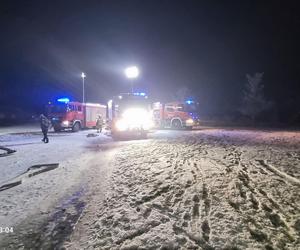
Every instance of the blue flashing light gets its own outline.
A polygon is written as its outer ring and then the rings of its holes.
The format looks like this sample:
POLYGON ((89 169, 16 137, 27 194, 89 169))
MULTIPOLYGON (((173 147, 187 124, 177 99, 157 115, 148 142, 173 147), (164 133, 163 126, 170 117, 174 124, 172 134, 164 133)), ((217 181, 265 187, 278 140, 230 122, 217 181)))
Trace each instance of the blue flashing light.
POLYGON ((133 93, 133 95, 140 96, 146 96, 146 93, 142 92, 141 93, 137 92, 135 93, 133 93))
POLYGON ((57 102, 67 103, 71 101, 70 100, 69 98, 60 98, 56 100, 58 101, 57 102))
POLYGON ((186 102, 187 104, 191 104, 195 102, 191 100, 187 100, 186 102))

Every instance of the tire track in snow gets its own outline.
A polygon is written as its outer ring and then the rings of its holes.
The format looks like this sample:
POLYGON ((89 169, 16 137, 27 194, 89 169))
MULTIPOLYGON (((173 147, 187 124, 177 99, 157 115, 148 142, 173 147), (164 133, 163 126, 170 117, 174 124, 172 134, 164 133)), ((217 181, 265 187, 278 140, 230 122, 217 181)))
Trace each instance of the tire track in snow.
POLYGON ((289 181, 290 182, 295 185, 300 186, 300 180, 285 173, 279 170, 275 167, 269 164, 264 160, 257 160, 258 163, 262 166, 269 170, 269 171, 282 178, 289 181))
POLYGON ((3 157, 8 156, 16 152, 17 151, 6 147, 0 146, 0 152, 3 151, 5 151, 5 153, 0 153, 0 157, 3 157))
POLYGON ((115 173, 110 197, 95 220, 96 227, 91 239, 99 249, 135 249, 136 245, 157 249, 167 246, 180 247, 184 249, 211 249, 232 248, 237 247, 241 249, 250 248, 264 248, 271 249, 275 247, 296 246, 292 238, 296 236, 289 226, 296 219, 291 216, 279 197, 282 191, 293 186, 284 187, 284 182, 280 184, 279 194, 275 196, 277 181, 274 174, 267 169, 260 172, 249 160, 247 152, 248 148, 230 142, 230 138, 224 138, 219 141, 214 138, 198 138, 197 133, 192 136, 175 140, 166 140, 154 141, 140 145, 126 146, 115 161, 120 167, 115 173), (288 213, 290 217, 290 222, 286 221, 288 213), (238 241, 242 238, 243 242, 238 241))
POLYGON ((21 174, 9 181, 8 181, 0 187, 0 192, 14 187, 21 184, 26 178, 30 178, 39 174, 53 170, 59 167, 59 163, 52 163, 50 164, 42 164, 34 165, 28 168, 27 171, 21 174))
MULTIPOLYGON (((255 187, 260 186, 259 183, 251 184, 253 181, 251 177, 248 174, 247 168, 244 167, 238 169, 237 176, 240 181, 238 186, 239 192, 244 202, 237 205, 239 206, 245 207, 243 210, 239 209, 238 210, 243 212, 246 221, 248 221, 248 229, 252 238, 259 242, 267 243, 266 248, 273 248, 272 243, 269 239, 268 235, 263 228, 262 224, 256 221, 257 213, 252 210, 249 211, 247 203, 250 201, 254 210, 259 210, 265 213, 266 218, 268 218, 273 226, 277 228, 280 226, 284 227, 280 231, 285 235, 288 240, 281 240, 282 246, 283 246, 288 242, 293 240, 293 238, 287 230, 285 230, 287 224, 283 221, 282 217, 278 211, 282 210, 278 204, 265 192, 261 189, 258 189, 255 187), (266 199, 262 200, 261 195, 267 199, 271 203, 270 207, 264 203, 266 199)), ((265 172, 264 171, 263 175, 271 175, 265 172)), ((242 164, 238 166, 243 166, 242 164)), ((232 204, 233 206, 236 204, 232 204)))

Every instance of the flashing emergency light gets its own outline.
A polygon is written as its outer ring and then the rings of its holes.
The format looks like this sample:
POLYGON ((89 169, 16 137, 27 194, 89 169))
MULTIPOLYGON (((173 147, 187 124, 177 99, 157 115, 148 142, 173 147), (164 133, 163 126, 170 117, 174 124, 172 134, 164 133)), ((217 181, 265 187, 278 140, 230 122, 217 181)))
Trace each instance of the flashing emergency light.
POLYGON ((70 100, 69 98, 60 98, 56 100, 58 101, 57 102, 67 103, 71 101, 70 100))
POLYGON ((146 96, 146 93, 142 92, 141 93, 137 92, 135 93, 133 93, 133 95, 140 96, 146 96))
POLYGON ((191 100, 187 100, 186 102, 187 104, 191 104, 195 102, 191 100))

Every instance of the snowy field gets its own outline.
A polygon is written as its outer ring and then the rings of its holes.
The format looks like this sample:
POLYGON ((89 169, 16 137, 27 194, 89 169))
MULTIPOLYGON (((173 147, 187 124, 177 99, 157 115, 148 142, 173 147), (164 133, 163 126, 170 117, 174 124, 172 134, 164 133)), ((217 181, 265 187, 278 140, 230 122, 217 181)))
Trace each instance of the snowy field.
POLYGON ((65 245, 70 249, 268 249, 300 249, 300 133, 292 132, 265 132, 209 129, 192 132, 179 132, 165 131, 154 134, 150 140, 127 143, 116 154, 112 163, 115 167, 104 201, 95 197, 86 210, 71 238, 71 242, 65 245))
POLYGON ((61 244, 68 249, 268 249, 299 249, 300 243, 300 132, 223 129, 204 128, 196 131, 157 131, 150 134, 148 139, 116 142, 106 135, 95 136, 90 132, 50 134, 50 144, 40 143, 40 132, 21 134, 0 134, 0 145, 18 151, 0 159, 1 183, 22 179, 22 184, 0 192, 0 220, 2 224, 14 227, 14 233, 0 236, 0 246, 10 249, 53 249, 61 244), (21 174, 31 166, 43 163, 59 163, 59 167, 29 178, 21 174), (65 232, 63 237, 58 237, 59 232, 65 232))
POLYGON ((36 132, 40 131, 40 128, 39 123, 32 123, 34 124, 29 124, 13 126, 8 126, 0 127, 0 136, 11 134, 25 133, 36 132))
MULTIPOLYGON (((35 247, 32 237, 28 236, 28 232, 38 231, 40 224, 56 214, 58 210, 72 209, 77 204, 64 205, 77 196, 83 196, 87 187, 88 182, 87 177, 95 166, 95 163, 101 162, 101 157, 88 149, 93 145, 104 144, 112 140, 103 134, 95 136, 92 130, 82 131, 78 133, 66 132, 59 133, 49 132, 49 144, 42 143, 42 134, 39 127, 31 126, 22 129, 19 127, 11 128, 8 133, 0 128, 0 154, 5 154, 6 150, 1 150, 1 147, 17 151, 9 155, 0 157, 0 187, 15 183, 20 184, 8 189, 0 190, 0 227, 14 227, 14 234, 0 233, 0 249, 3 249, 1 243, 6 241, 8 236, 13 242, 12 244, 8 243, 3 246, 8 249, 17 249, 19 245, 21 249, 37 249, 41 247, 35 247), (50 164, 59 164, 55 169, 48 168, 50 164), (40 168, 31 168, 38 165, 46 165, 40 168)), ((54 220, 52 224, 58 223, 54 220)))

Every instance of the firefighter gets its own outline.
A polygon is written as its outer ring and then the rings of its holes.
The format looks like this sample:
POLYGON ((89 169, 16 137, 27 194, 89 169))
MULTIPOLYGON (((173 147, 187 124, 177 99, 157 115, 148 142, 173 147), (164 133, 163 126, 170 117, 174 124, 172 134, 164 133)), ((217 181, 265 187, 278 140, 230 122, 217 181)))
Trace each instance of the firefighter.
POLYGON ((102 116, 100 115, 97 117, 96 124, 97 133, 101 133, 102 132, 103 120, 102 116))
POLYGON ((47 137, 48 130, 51 124, 51 123, 44 114, 41 114, 40 117, 40 124, 43 135, 44 136, 42 140, 44 143, 48 143, 49 142, 48 135, 47 137))

